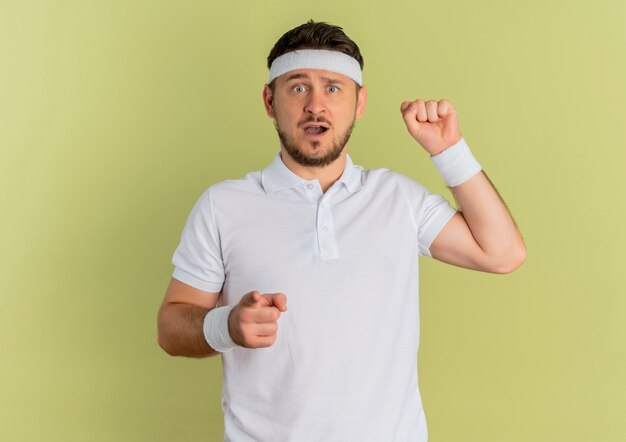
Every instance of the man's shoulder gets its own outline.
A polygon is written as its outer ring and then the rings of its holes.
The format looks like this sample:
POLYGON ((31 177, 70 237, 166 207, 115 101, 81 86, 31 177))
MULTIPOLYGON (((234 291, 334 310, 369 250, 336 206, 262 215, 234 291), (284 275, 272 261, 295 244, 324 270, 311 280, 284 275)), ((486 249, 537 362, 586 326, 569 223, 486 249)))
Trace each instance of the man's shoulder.
POLYGON ((257 193, 263 191, 261 180, 261 171, 248 172, 245 176, 234 179, 228 179, 212 184, 205 190, 205 194, 210 195, 211 199, 230 197, 235 193, 257 193))
POLYGON ((371 187, 399 187, 404 189, 407 191, 427 191, 427 189, 415 179, 385 167, 380 168, 366 169, 362 170, 363 181, 364 185, 371 187))

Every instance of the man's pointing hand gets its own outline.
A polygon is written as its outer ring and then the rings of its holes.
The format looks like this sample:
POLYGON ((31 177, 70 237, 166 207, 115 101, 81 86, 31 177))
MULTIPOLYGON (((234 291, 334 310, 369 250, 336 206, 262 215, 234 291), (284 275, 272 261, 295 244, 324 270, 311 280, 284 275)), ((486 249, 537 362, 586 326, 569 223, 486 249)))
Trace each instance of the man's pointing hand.
POLYGON ((272 346, 276 339, 278 328, 278 320, 282 312, 288 311, 286 304, 287 300, 285 295, 281 293, 262 294, 257 291, 253 291, 243 296, 238 305, 234 307, 229 316, 229 332, 234 342, 241 346, 249 348, 260 348, 272 346))

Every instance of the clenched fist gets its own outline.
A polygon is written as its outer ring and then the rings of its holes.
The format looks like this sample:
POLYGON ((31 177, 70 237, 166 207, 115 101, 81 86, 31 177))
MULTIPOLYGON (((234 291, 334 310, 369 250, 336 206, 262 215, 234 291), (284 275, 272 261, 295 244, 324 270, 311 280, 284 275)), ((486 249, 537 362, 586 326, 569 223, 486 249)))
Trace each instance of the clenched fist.
POLYGON ((286 301, 286 297, 283 293, 262 294, 257 291, 253 291, 243 296, 238 304, 233 309, 228 317, 229 332, 232 339, 236 344, 248 348, 260 348, 272 346, 276 339, 278 328, 278 320, 282 312, 287 311, 286 301))
POLYGON ((432 100, 426 101, 419 99, 412 102, 408 101, 404 101, 401 105, 401 112, 405 123, 409 132, 431 156, 437 155, 447 148, 457 143, 461 138, 456 111, 450 102, 444 99, 437 101, 432 100))

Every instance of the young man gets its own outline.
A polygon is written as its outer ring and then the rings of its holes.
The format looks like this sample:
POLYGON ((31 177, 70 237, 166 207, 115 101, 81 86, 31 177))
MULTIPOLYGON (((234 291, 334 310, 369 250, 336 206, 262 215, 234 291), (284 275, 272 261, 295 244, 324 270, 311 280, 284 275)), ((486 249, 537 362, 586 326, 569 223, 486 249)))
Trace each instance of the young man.
POLYGON ((354 123, 364 112, 368 92, 362 83, 363 60, 358 47, 338 26, 309 22, 284 34, 267 57, 271 76, 262 93, 267 114, 274 120, 282 148, 270 165, 241 179, 217 183, 204 192, 192 210, 173 258, 175 269, 158 317, 159 343, 170 355, 201 357, 222 354, 223 369, 223 409, 225 416, 225 441, 427 441, 427 428, 418 387, 417 354, 419 339, 418 255, 426 255, 450 264, 493 273, 510 273, 525 260, 525 244, 508 210, 470 152, 459 130, 456 111, 448 100, 403 102, 399 108, 411 136, 426 150, 452 190, 463 212, 456 212, 443 197, 432 194, 415 181, 385 169, 366 170, 353 164, 345 149, 354 123))

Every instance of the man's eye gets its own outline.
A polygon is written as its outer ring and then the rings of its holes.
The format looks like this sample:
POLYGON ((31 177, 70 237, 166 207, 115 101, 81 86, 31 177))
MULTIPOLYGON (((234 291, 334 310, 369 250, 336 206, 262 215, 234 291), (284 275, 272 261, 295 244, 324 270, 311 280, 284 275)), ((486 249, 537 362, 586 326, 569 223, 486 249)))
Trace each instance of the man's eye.
POLYGON ((305 90, 306 90, 304 86, 298 85, 293 87, 293 91, 299 93, 305 92, 305 90))
POLYGON ((328 89, 329 92, 334 93, 338 92, 338 90, 339 90, 337 86, 329 86, 328 89))

